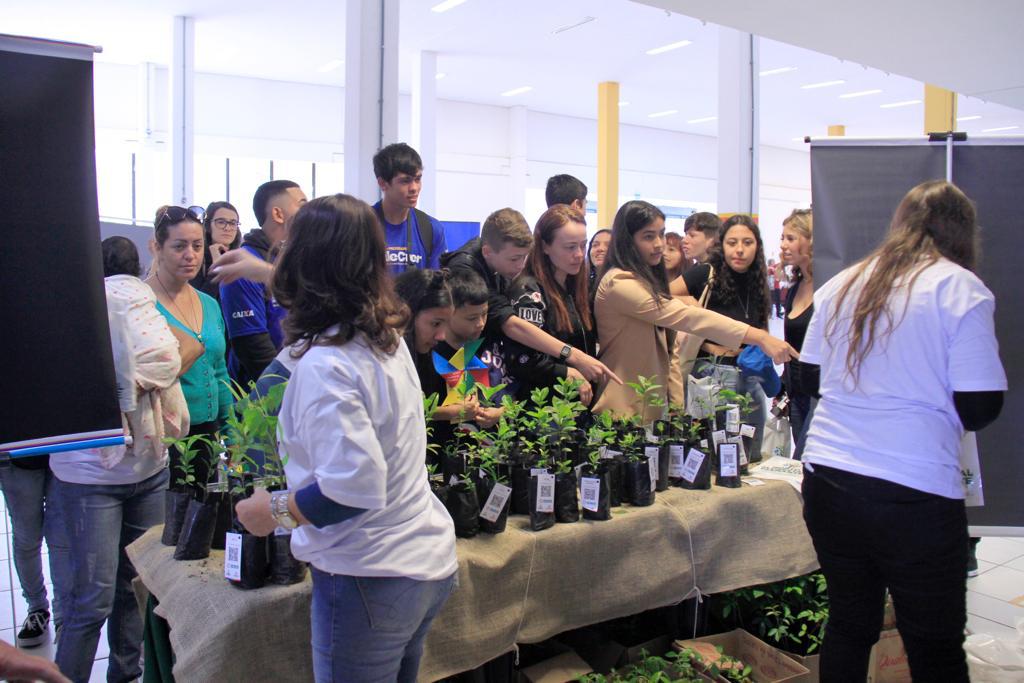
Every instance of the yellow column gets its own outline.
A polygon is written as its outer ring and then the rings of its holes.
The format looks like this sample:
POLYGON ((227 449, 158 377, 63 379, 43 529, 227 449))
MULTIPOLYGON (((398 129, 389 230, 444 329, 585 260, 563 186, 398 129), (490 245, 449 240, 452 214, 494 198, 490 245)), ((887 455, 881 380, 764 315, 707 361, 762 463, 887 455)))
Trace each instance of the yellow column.
POLYGON ((597 165, 598 187, 598 209, 597 228, 610 228, 618 208, 619 178, 619 82, 601 82, 598 86, 598 144, 597 165))
POLYGON ((830 137, 838 137, 845 136, 845 125, 830 125, 827 130, 830 137))
POLYGON ((924 133, 956 131, 956 106, 957 98, 956 93, 930 84, 925 84, 924 89, 924 133))

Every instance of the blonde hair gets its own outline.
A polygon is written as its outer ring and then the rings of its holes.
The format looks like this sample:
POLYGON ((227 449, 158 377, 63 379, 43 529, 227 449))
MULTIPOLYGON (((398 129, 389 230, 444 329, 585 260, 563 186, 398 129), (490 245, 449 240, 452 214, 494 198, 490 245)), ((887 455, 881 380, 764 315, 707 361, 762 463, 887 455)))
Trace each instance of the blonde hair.
MULTIPOLYGON (((784 219, 782 224, 784 228, 789 227, 799 235, 805 238, 808 242, 810 265, 808 275, 813 275, 813 214, 811 209, 794 209, 788 217, 784 219)), ((803 274, 798 267, 794 266, 794 276, 799 279, 803 274)))

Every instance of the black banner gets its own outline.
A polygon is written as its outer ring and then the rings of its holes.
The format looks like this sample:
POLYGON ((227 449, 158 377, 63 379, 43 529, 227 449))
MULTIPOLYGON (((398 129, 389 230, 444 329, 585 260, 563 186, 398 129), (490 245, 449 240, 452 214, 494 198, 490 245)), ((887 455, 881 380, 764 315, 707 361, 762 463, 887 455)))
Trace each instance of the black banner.
POLYGON ((0 83, 4 84, 0 105, 0 204, 3 214, 2 264, 0 278, 5 328, 0 337, 0 357, 5 361, 0 377, 0 444, 107 432, 121 428, 104 294, 96 184, 93 104, 93 65, 92 60, 21 52, 8 40, 0 43, 0 83))

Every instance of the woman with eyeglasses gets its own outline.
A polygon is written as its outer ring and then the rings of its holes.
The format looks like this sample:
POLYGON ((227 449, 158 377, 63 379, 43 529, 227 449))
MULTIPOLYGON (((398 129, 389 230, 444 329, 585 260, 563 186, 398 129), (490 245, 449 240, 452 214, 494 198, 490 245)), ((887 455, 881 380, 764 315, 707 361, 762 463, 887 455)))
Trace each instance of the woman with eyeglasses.
MULTIPOLYGON (((199 207, 164 206, 157 213, 153 242, 154 262, 151 275, 146 281, 157 297, 157 308, 166 319, 172 330, 202 345, 204 353, 189 367, 183 367, 180 382, 189 410, 191 421, 190 435, 202 434, 214 436, 229 413, 232 403, 225 358, 226 350, 225 327, 219 304, 211 297, 197 290, 189 284, 199 271, 206 252, 203 231, 204 211, 199 207)), ((193 460, 195 482, 192 493, 199 496, 207 483, 215 454, 206 449, 193 460)), ((172 448, 170 489, 180 491, 188 490, 178 451, 172 448)))
POLYGON ((213 262, 227 252, 238 248, 242 242, 238 210, 228 201, 217 201, 209 204, 206 210, 203 224, 206 247, 199 273, 189 283, 196 289, 219 301, 220 293, 218 283, 213 281, 210 269, 213 262))

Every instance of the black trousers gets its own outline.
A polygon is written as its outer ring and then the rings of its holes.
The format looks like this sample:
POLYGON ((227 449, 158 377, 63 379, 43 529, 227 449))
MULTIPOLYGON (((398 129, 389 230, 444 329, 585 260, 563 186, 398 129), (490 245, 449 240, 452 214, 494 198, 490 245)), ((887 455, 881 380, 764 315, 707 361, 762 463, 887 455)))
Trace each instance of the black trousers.
POLYGON ((871 646, 878 640, 883 617, 885 590, 892 594, 898 628, 905 645, 914 682, 965 683, 969 680, 963 646, 966 617, 966 573, 968 538, 964 503, 880 480, 814 464, 814 473, 805 468, 803 484, 804 517, 829 587, 830 612, 821 657, 821 680, 828 683, 865 682, 871 646))

